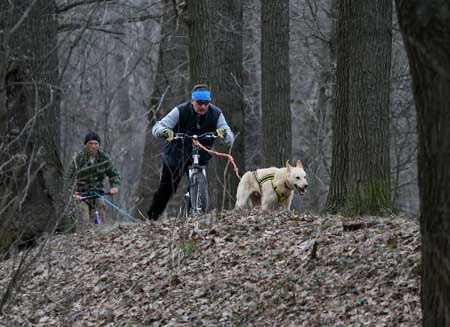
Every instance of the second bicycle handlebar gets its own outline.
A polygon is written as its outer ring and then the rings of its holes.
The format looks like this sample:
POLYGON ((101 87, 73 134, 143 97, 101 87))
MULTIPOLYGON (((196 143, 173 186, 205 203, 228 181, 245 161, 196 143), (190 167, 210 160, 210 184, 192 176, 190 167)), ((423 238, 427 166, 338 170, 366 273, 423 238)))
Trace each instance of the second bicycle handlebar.
POLYGON ((109 192, 105 193, 99 193, 95 192, 95 194, 81 195, 79 196, 81 196, 80 200, 83 201, 91 199, 96 199, 102 196, 113 195, 109 192))

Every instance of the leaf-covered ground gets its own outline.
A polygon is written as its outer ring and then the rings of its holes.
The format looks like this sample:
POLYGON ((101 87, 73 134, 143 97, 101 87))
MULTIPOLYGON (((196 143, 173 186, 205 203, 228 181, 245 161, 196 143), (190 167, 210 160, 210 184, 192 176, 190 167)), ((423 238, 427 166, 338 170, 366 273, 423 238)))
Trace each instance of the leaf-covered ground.
MULTIPOLYGON (((417 224, 402 217, 373 217, 343 222, 341 218, 334 216, 322 217, 284 213, 263 213, 255 211, 236 214, 231 212, 190 220, 185 226, 170 218, 156 223, 120 226, 108 234, 91 231, 81 234, 54 236, 43 249, 43 255, 29 271, 13 304, 6 307, 0 321, 9 326, 319 326, 421 326, 421 313, 419 296, 420 242, 417 224)), ((14 268, 18 263, 18 256, 0 263, 0 289, 2 294, 14 268)))

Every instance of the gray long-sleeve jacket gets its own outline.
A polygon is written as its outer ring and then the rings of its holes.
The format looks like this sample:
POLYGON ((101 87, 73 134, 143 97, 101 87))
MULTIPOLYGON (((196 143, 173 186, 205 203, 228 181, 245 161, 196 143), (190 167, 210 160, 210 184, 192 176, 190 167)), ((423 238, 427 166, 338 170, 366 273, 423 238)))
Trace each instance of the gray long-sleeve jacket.
MULTIPOLYGON (((179 122, 180 118, 180 114, 179 107, 188 105, 185 103, 181 105, 174 108, 165 116, 161 120, 157 122, 152 129, 153 136, 158 137, 162 137, 162 131, 167 128, 174 129, 179 122)), ((217 121, 216 129, 220 128, 224 128, 228 131, 223 143, 230 144, 234 141, 234 134, 231 129, 227 123, 225 118, 222 112, 220 110, 220 114, 217 121)), ((209 105, 218 108, 211 104, 209 105)))

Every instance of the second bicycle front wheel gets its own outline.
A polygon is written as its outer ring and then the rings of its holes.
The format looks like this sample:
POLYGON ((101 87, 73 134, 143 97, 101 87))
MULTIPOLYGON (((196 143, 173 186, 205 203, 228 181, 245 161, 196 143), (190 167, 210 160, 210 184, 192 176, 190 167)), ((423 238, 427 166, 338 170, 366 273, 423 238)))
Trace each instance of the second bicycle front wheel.
POLYGON ((209 205, 209 200, 206 177, 200 171, 191 176, 189 188, 190 197, 191 201, 191 206, 194 213, 204 213, 208 211, 209 205))

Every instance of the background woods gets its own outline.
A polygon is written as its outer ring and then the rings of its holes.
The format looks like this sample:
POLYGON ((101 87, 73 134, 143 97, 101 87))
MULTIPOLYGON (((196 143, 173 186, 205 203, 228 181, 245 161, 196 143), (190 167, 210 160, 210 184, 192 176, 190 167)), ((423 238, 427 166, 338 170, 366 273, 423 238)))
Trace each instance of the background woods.
MULTIPOLYGON (((39 204, 47 203, 47 212, 52 212, 59 191, 61 170, 82 146, 83 136, 90 130, 96 130, 102 138, 102 147, 112 155, 122 174, 121 190, 115 201, 128 212, 135 208, 146 211, 159 176, 160 142, 148 134, 153 123, 176 105, 186 99, 194 82, 206 82, 212 86, 214 102, 223 108, 232 127, 238 135, 233 151, 241 172, 268 164, 282 166, 287 159, 301 159, 307 169, 311 187, 307 195, 295 203, 304 210, 321 211, 328 193, 327 208, 332 211, 341 210, 363 212, 394 207, 415 215, 418 207, 415 162, 415 123, 406 57, 397 29, 391 27, 391 10, 388 2, 376 1, 370 7, 360 4, 364 17, 351 11, 351 2, 321 1, 278 2, 275 9, 272 2, 232 1, 227 3, 172 1, 94 1, 87 3, 36 0, 29 3, 2 2, 2 93, 2 163, 16 167, 15 172, 1 175, 7 185, 15 184, 16 191, 5 191, 4 208, 13 208, 10 196, 26 189, 26 196, 31 200, 33 186, 38 184, 34 196, 46 196, 39 204), (29 168, 25 174, 19 173, 18 167, 29 168), (361 63, 353 66, 353 53, 361 63), (18 158, 27 158, 22 166, 18 158), (30 33, 39 37, 30 39, 30 33), (284 24, 274 23, 277 18, 284 24)), ((215 207, 232 208, 237 180, 230 169, 224 174, 226 163, 222 159, 212 161, 210 184, 215 207)), ((167 213, 174 212, 179 200, 176 196, 167 213)), ((21 201, 19 207, 30 205, 34 201, 21 201)))
MULTIPOLYGON (((364 17, 351 11, 351 2, 321 1, 278 2, 240 1, 217 3, 209 1, 107 1, 86 3, 36 0, 29 3, 2 2, 3 25, 1 58, 2 88, 2 164, 15 169, 1 175, 6 184, 3 208, 14 216, 16 211, 39 204, 48 208, 39 211, 43 217, 58 216, 54 208, 61 193, 60 178, 64 167, 81 148, 83 136, 90 130, 97 130, 102 140, 102 147, 112 155, 122 174, 120 193, 114 200, 121 207, 136 214, 146 212, 159 177, 161 142, 152 138, 149 132, 154 123, 177 104, 187 99, 192 85, 197 82, 210 83, 213 93, 213 101, 223 108, 230 125, 238 135, 232 150, 241 172, 266 165, 282 166, 287 159, 301 159, 307 169, 311 187, 307 195, 294 204, 304 210, 321 211, 328 193, 327 208, 333 212, 341 210, 364 212, 395 207, 415 215, 418 207, 416 184, 414 115, 406 59, 398 33, 391 25, 391 10, 388 2, 376 1, 370 7, 360 4, 364 17), (353 53, 361 63, 353 66, 353 53), (12 197, 19 201, 13 206, 12 197)), ((211 161, 210 187, 214 208, 229 208, 233 206, 237 179, 224 159, 211 161)), ((174 197, 166 212, 175 213, 180 198, 174 197)))
MULTIPOLYGON (((305 196, 294 200, 295 209, 310 212, 327 212, 348 215, 384 214, 401 211, 413 216, 420 214, 423 242, 423 282, 426 286, 423 307, 430 316, 423 321, 429 326, 450 324, 450 299, 438 292, 450 293, 447 280, 439 271, 450 272, 447 209, 448 107, 449 71, 448 63, 449 5, 444 1, 396 1, 396 12, 389 0, 304 0, 300 1, 216 0, 108 0, 96 1, 38 0, 22 1, 0 1, 0 185, 0 247, 6 257, 11 244, 20 245, 56 228, 67 212, 61 177, 70 160, 82 149, 84 134, 94 130, 101 136, 101 145, 110 155, 123 176, 119 194, 112 199, 115 204, 137 216, 146 212, 158 183, 162 143, 151 136, 152 125, 178 104, 188 100, 193 84, 206 83, 211 86, 214 103, 223 109, 226 118, 237 136, 232 151, 241 172, 270 165, 283 166, 286 160, 302 160, 308 175, 310 188, 305 196), (434 301, 443 301, 443 306, 433 306, 434 301), (421 191, 419 200, 417 177, 421 191)), ((238 180, 224 158, 211 160, 209 184, 213 208, 232 209, 238 180)), ((166 211, 169 216, 176 213, 185 185, 181 184, 166 211)), ((107 213, 121 221, 121 216, 110 208, 107 213)), ((229 150, 218 145, 219 152, 229 150)))
MULTIPOLYGON (((347 177, 334 182, 336 173, 346 177, 347 168, 332 163, 332 147, 336 153, 333 160, 341 160, 341 165, 349 165, 353 159, 362 164, 357 155, 344 156, 336 146, 350 146, 336 125, 332 142, 331 121, 339 117, 339 107, 345 108, 341 79, 346 82, 345 61, 337 65, 340 73, 336 75, 336 60, 340 52, 351 51, 344 38, 338 38, 334 28, 340 24, 335 1, 310 1, 279 4, 281 17, 289 15, 290 25, 274 24, 285 29, 278 34, 291 37, 276 46, 276 50, 289 55, 289 60, 271 55, 272 38, 282 40, 269 25, 274 21, 263 17, 273 10, 260 5, 258 1, 232 2, 220 5, 209 2, 161 1, 150 2, 128 1, 93 2, 89 4, 69 3, 61 1, 54 4, 56 21, 49 27, 54 33, 53 55, 59 54, 58 64, 52 64, 51 69, 59 68, 53 84, 54 106, 59 114, 45 121, 54 125, 55 143, 59 154, 55 159, 65 165, 82 146, 82 138, 88 130, 95 130, 101 135, 103 148, 112 154, 123 175, 121 190, 115 201, 127 210, 148 207, 155 183, 159 177, 160 142, 149 135, 152 123, 188 97, 193 81, 201 80, 211 84, 215 102, 224 109, 232 128, 239 134, 233 150, 241 172, 260 166, 263 160, 270 160, 265 152, 286 158, 271 159, 269 164, 283 165, 286 159, 301 159, 307 167, 311 188, 299 205, 305 210, 321 211, 329 188, 329 202, 337 187, 346 188, 347 177), (330 109, 336 105, 335 113, 330 109)), ((360 29, 362 37, 380 35, 387 44, 378 57, 387 60, 390 49, 389 32, 393 35, 391 72, 372 74, 374 81, 381 81, 378 76, 392 76, 377 90, 390 90, 391 106, 384 94, 382 107, 368 98, 375 108, 384 108, 378 124, 370 108, 372 127, 382 123, 389 127, 367 129, 384 131, 380 139, 367 133, 367 142, 373 143, 368 154, 382 156, 383 174, 390 176, 391 185, 383 186, 383 201, 392 202, 395 207, 415 215, 418 207, 414 162, 415 147, 414 114, 412 110, 406 59, 398 33, 391 27, 388 11, 378 18, 371 14, 383 9, 380 2, 374 9, 366 8, 367 18, 354 23, 375 28, 371 31, 360 29), (387 33, 381 35, 376 28, 387 33)), ((214 197, 216 207, 231 207, 237 180, 230 169, 225 175, 228 181, 223 181, 225 163, 223 159, 212 161, 212 186, 221 185, 214 197)), ((4 13, 14 11, 18 14, 26 10, 4 5, 4 13)), ((375 93, 362 83, 360 95, 375 93)), ((11 62, 11 52, 2 52, 5 62, 11 62)), ((3 37, 4 42, 19 42, 19 38, 3 37)), ((356 115, 347 113, 354 119, 364 112, 356 106, 356 115)), ((349 95, 354 94, 354 86, 349 85, 349 95)), ((172 207, 179 203, 175 196, 172 207)), ((368 43, 367 52, 373 53, 368 43)), ((367 62, 359 66, 369 67, 367 62)), ((362 103, 358 99, 350 103, 362 103)))
POLYGON ((54 1, 36 0, 30 3, 19 2, 15 4, 2 1, 0 7, 0 26, 2 32, 0 36, 0 141, 0 181, 1 185, 0 196, 0 248, 8 246, 10 242, 32 239, 35 235, 51 228, 61 210, 55 205, 61 199, 61 178, 63 170, 59 156, 60 136, 60 88, 58 84, 59 74, 59 61, 57 49, 58 40, 57 35, 56 7, 54 1))

